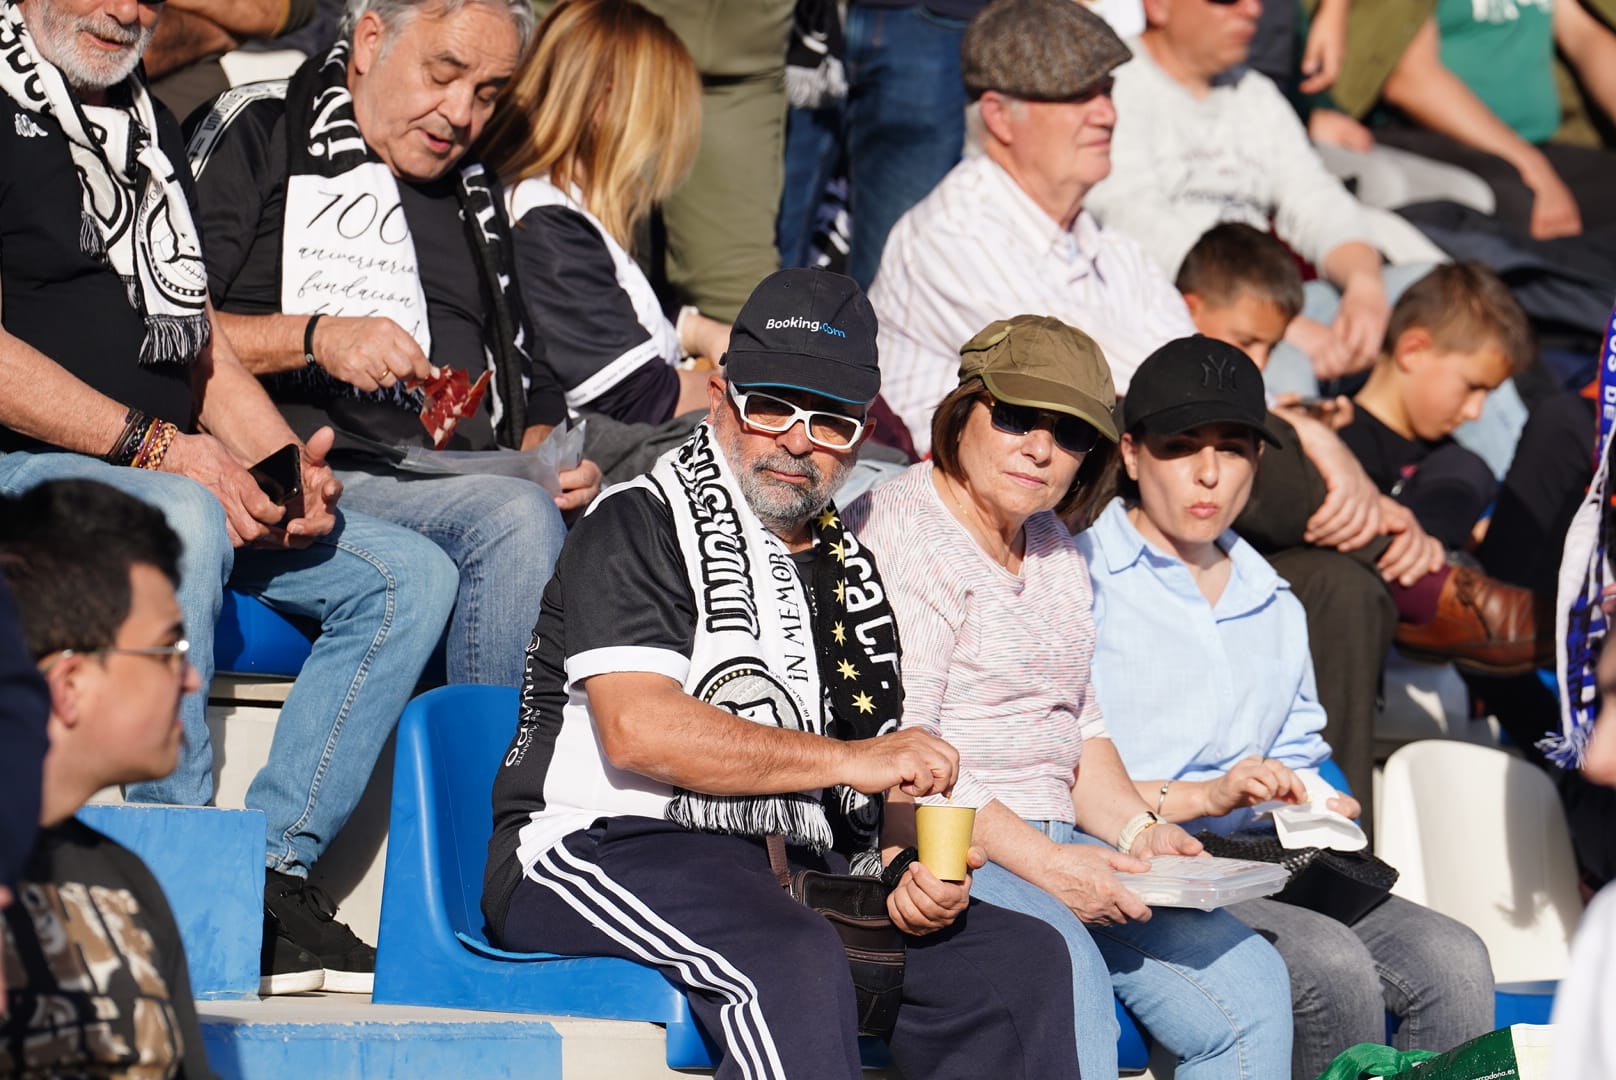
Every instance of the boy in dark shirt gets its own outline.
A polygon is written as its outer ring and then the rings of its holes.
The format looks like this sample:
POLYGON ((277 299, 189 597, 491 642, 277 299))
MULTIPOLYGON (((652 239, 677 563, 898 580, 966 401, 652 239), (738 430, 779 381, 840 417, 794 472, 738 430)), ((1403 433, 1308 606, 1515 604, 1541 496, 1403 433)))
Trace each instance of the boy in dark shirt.
POLYGON ((1355 416, 1339 433, 1381 491, 1407 505, 1426 530, 1452 550, 1469 546, 1473 530, 1495 497, 1498 483, 1483 460, 1451 438, 1458 425, 1479 416, 1487 394, 1529 365, 1535 353, 1525 314, 1502 281, 1483 266, 1462 263, 1440 266, 1408 289, 1394 306, 1383 350, 1363 388, 1355 395, 1355 416))
MULTIPOLYGON (((1466 566, 1447 565, 1443 549, 1456 547, 1432 528, 1397 488, 1402 458, 1386 479, 1346 438, 1345 426, 1379 424, 1345 398, 1307 402, 1283 394, 1272 405, 1285 446, 1265 455, 1248 507, 1234 528, 1282 570, 1308 610, 1322 694, 1331 672, 1343 665, 1342 626, 1361 626, 1382 613, 1331 610, 1330 600, 1346 594, 1347 586, 1313 587, 1299 576, 1329 548, 1379 572, 1395 612, 1395 641, 1404 654, 1434 661, 1450 660, 1467 671, 1496 674, 1525 670, 1552 657, 1552 634, 1537 627, 1539 599, 1530 592, 1466 566), (1326 531, 1330 505, 1363 487, 1376 502, 1379 535, 1342 540, 1326 531), (1297 557, 1306 560, 1299 569, 1288 564, 1297 557)), ((1176 281, 1200 333, 1240 346, 1261 367, 1301 304, 1302 283, 1293 258, 1274 237, 1244 224, 1223 223, 1205 233, 1184 260, 1176 281)), ((1465 315, 1464 326, 1498 325, 1492 333, 1510 355, 1531 356, 1530 338, 1518 306, 1495 277, 1478 278, 1471 268, 1443 267, 1413 289, 1396 310, 1405 318, 1461 336, 1467 296, 1491 310, 1465 315)), ((1364 659, 1339 680, 1353 686, 1375 686, 1387 642, 1354 652, 1364 659)), ((1413 488, 1427 510, 1447 505, 1451 490, 1445 481, 1413 488)), ((1355 760, 1338 728, 1325 734, 1342 760, 1355 760)), ((1490 493, 1463 523, 1465 541, 1476 516, 1491 498, 1490 493)), ((1472 454, 1480 473, 1471 479, 1490 486, 1492 477, 1472 454)), ((1439 469, 1427 479, 1437 481, 1446 475, 1439 469)), ((1441 368, 1415 357, 1418 366, 1441 368)), ((1470 453, 1452 443, 1454 455, 1470 453)))
POLYGON ((157 509, 99 483, 61 480, 0 501, 0 570, 15 596, 25 644, 49 688, 50 710, 37 838, 2 921, 6 1008, 0 1027, 0 1075, 181 1077, 194 1080, 211 1078, 190 988, 185 956, 174 917, 155 878, 136 855, 72 817, 91 795, 106 786, 160 778, 175 769, 180 747, 179 701, 201 685, 190 663, 176 591, 180 543, 157 509))

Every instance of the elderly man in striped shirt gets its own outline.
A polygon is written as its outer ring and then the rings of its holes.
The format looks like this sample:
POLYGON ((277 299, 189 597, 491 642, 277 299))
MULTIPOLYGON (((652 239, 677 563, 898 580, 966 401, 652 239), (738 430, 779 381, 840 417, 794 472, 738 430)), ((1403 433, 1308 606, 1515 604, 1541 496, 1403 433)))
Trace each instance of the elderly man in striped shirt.
POLYGON ((1110 99, 1111 72, 1132 54, 1103 19, 1070 0, 1004 0, 988 6, 967 29, 961 47, 962 72, 971 105, 971 153, 897 223, 890 235, 870 297, 880 321, 880 350, 884 395, 907 424, 920 451, 928 450, 932 408, 957 383, 958 347, 986 324, 1019 311, 1051 315, 1092 335, 1109 359, 1119 395, 1144 357, 1167 340, 1195 333, 1187 309, 1173 285, 1135 241, 1113 229, 1104 229, 1083 207, 1085 196, 1110 172, 1110 144, 1116 113, 1110 99))

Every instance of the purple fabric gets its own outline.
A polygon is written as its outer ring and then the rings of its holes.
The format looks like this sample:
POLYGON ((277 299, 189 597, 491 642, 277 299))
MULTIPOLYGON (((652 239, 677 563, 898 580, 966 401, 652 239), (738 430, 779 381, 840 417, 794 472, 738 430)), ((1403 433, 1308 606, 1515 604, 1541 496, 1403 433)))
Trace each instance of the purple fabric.
POLYGON ((1415 626, 1429 624, 1436 616, 1442 589, 1452 571, 1452 567, 1444 567, 1441 571, 1422 577, 1415 585, 1406 587, 1392 582, 1388 587, 1401 621, 1415 626))

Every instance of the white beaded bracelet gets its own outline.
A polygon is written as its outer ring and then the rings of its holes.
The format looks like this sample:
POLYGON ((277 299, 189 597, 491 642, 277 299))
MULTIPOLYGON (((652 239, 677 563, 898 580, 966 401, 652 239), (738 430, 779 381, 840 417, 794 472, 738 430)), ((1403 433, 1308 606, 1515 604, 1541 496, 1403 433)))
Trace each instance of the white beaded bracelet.
POLYGON ((1122 828, 1115 846, 1122 853, 1131 853, 1131 848, 1141 834, 1147 830, 1161 823, 1163 819, 1154 812, 1147 810, 1134 816, 1122 828))

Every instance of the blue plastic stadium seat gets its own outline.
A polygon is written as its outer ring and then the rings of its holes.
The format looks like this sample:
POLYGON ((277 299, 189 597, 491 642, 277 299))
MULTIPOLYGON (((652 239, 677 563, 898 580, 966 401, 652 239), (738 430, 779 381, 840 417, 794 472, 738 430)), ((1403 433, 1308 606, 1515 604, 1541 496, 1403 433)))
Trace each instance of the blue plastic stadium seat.
POLYGON ((701 1067, 711 1061, 682 994, 655 969, 617 958, 575 958, 504 953, 489 944, 483 934, 480 896, 491 823, 490 796, 495 771, 516 727, 517 691, 502 687, 459 685, 435 689, 413 700, 402 715, 398 731, 385 880, 373 1000, 382 1003, 526 1012, 655 1022, 668 1026, 667 1057, 670 1067, 701 1067))
POLYGON ((1114 1000, 1114 1006, 1120 1029, 1118 1045, 1118 1067, 1121 1072, 1142 1072, 1147 1069, 1149 1062, 1149 1043, 1143 1031, 1121 1002, 1114 1000))
MULTIPOLYGON (((713 1047, 690 1014, 684 995, 655 969, 622 959, 509 953, 493 946, 484 938, 480 899, 487 845, 491 831, 490 793, 495 772, 517 723, 517 692, 501 687, 458 685, 431 690, 410 702, 398 727, 387 861, 373 1000, 378 1003, 525 1012, 654 1022, 667 1026, 666 1059, 671 1068, 706 1068, 714 1063, 713 1047)), ((1124 1069, 1143 1070, 1148 1053, 1135 1025, 1118 1006, 1123 1035, 1120 1051, 1124 1069)), ((886 1061, 885 1046, 863 1039, 865 1064, 879 1066, 886 1061)))
POLYGON ((1495 1027, 1502 1028, 1518 1023, 1533 1024, 1549 1024, 1559 980, 1542 980, 1496 984, 1495 989, 1495 1027))
MULTIPOLYGON (((320 629, 313 620, 287 618, 252 596, 227 589, 215 631, 214 659, 216 671, 264 676, 296 678, 320 629)), ((421 676, 424 685, 440 685, 445 682, 445 644, 440 641, 421 676)))
POLYGON ((1340 766, 1332 757, 1324 761, 1319 767, 1319 772, 1322 778, 1338 791, 1347 794, 1351 794, 1350 786, 1340 766))
POLYGON ((289 620, 253 597, 226 589, 215 633, 214 660, 217 671, 263 675, 295 677, 309 654, 312 640, 318 628, 306 623, 289 620))

